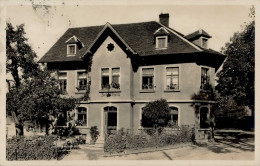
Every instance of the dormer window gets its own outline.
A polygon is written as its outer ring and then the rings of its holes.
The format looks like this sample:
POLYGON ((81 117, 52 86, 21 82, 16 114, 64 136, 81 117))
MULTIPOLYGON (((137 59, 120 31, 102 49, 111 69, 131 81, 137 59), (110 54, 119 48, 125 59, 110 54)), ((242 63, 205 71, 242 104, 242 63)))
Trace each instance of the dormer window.
POLYGON ((76 53, 76 44, 68 44, 67 47, 67 54, 70 55, 75 55, 76 53))
POLYGON ((167 38, 169 37, 165 36, 159 36, 161 37, 156 37, 156 48, 158 49, 167 48, 168 42, 167 38))
POLYGON ((185 38, 192 42, 193 43, 203 48, 207 49, 208 47, 208 41, 210 37, 211 39, 211 37, 207 32, 202 29, 200 29, 190 34, 185 36, 185 38))
POLYGON ((156 49, 166 49, 168 47, 169 35, 170 34, 167 29, 166 29, 163 27, 162 27, 158 29, 154 32, 155 41, 156 49))
POLYGON ((77 50, 79 50, 84 47, 84 44, 75 36, 70 37, 66 42, 65 42, 67 46, 67 56, 72 56, 76 55, 77 50))

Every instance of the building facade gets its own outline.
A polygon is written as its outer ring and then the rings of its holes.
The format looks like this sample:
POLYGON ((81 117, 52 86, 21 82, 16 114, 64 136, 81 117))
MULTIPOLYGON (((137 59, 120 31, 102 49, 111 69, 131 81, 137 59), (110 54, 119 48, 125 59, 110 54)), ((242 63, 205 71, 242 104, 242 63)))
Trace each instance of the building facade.
POLYGON ((170 122, 178 126, 185 125, 195 125, 198 131, 208 130, 203 125, 209 116, 211 104, 215 101, 197 101, 191 99, 192 95, 201 91, 208 90, 210 84, 214 87, 215 81, 215 72, 220 67, 224 60, 225 56, 213 50, 208 48, 207 43, 211 36, 201 29, 191 34, 186 36, 176 31, 169 27, 169 14, 160 14, 158 23, 154 21, 148 22, 112 25, 108 23, 102 26, 75 28, 68 29, 46 54, 38 62, 47 64, 48 69, 57 71, 57 77, 60 81, 60 86, 65 95, 81 98, 88 90, 89 100, 79 102, 78 108, 70 113, 77 122, 78 128, 83 132, 88 133, 91 126, 97 126, 103 139, 105 134, 122 128, 137 132, 141 129, 142 109, 148 102, 163 98, 167 100, 171 109, 170 122), (198 107, 194 106, 196 102, 198 107))

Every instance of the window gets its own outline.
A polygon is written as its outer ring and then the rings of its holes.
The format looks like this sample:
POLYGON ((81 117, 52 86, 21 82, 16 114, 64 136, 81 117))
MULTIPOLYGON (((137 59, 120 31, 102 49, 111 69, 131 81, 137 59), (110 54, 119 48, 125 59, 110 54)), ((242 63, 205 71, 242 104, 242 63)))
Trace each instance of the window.
POLYGON ((207 48, 207 39, 206 38, 202 38, 202 46, 203 48, 207 48))
POLYGON ((60 90, 61 90, 63 94, 65 94, 67 90, 67 72, 59 72, 58 74, 58 78, 60 86, 60 90))
POLYGON ((112 68, 112 80, 111 87, 115 89, 120 89, 119 79, 120 77, 120 68, 112 68))
POLYGON ((101 81, 102 81, 101 85, 102 89, 109 89, 110 88, 109 83, 109 68, 104 68, 103 70, 102 68, 101 74, 102 76, 101 81))
POLYGON ((86 90, 87 88, 87 75, 86 71, 79 71, 81 72, 77 72, 77 89, 80 90, 86 90))
POLYGON ((76 110, 78 111, 77 114, 77 125, 80 126, 86 126, 87 124, 87 109, 84 107, 80 107, 76 110))
POLYGON ((180 89, 179 88, 179 68, 177 67, 167 67, 166 70, 166 90, 180 89))
POLYGON ((167 48, 167 36, 162 36, 160 37, 156 37, 156 48, 167 48))
POLYGON ((154 68, 143 68, 142 71, 142 89, 145 90, 154 89, 154 68))
POLYGON ((202 107, 200 110, 200 127, 201 129, 205 128, 209 128, 209 124, 207 123, 208 119, 209 109, 206 107, 202 107))
POLYGON ((120 89, 120 68, 103 68, 101 71, 102 78, 101 79, 101 88, 104 89, 120 89))
POLYGON ((207 68, 201 68, 201 84, 200 89, 205 90, 209 90, 209 69, 207 68))
POLYGON ((72 54, 76 54, 76 44, 68 44, 67 47, 67 54, 71 55, 72 54))
POLYGON ((178 112, 178 108, 176 107, 170 107, 170 111, 168 123, 168 126, 173 127, 174 126, 178 126, 178 115, 179 117, 178 112))

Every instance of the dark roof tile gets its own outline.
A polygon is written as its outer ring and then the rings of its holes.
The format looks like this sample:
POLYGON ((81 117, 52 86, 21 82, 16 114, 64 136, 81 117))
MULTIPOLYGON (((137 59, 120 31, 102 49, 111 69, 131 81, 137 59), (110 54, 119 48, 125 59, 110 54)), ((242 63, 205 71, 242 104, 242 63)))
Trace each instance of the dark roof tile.
POLYGON ((191 40, 192 40, 198 37, 203 36, 210 38, 212 37, 204 30, 202 29, 200 29, 192 33, 185 36, 186 39, 191 40))
MULTIPOLYGON (((116 24, 112 26, 119 35, 137 54, 141 56, 145 56, 165 54, 171 54, 186 53, 199 52, 199 50, 195 48, 192 44, 187 41, 184 41, 182 38, 183 35, 170 28, 168 29, 170 33, 169 38, 168 49, 162 49, 158 50, 155 48, 154 35, 155 31, 162 27, 162 25, 154 21, 146 22, 126 24, 116 24), (174 31, 175 33, 170 32, 174 31)), ((89 47, 98 35, 104 26, 93 26, 89 27, 69 28, 61 37, 50 49, 39 61, 40 63, 51 62, 74 61, 82 61, 81 57, 85 54, 89 47), (74 56, 67 57, 67 52, 66 41, 74 35, 84 44, 84 47, 77 51, 76 55, 74 56)))

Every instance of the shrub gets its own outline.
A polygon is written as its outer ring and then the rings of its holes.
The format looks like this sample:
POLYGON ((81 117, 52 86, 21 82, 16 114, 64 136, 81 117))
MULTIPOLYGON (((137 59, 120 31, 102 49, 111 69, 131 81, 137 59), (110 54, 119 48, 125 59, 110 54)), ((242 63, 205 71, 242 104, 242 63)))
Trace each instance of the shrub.
POLYGON ((99 132, 97 126, 93 126, 90 128, 90 132, 91 138, 95 143, 97 141, 99 134, 99 132))
POLYGON ((157 148, 164 147, 181 143, 184 143, 193 142, 195 138, 194 128, 190 126, 182 126, 180 131, 176 131, 175 133, 169 133, 165 130, 157 128, 158 129, 151 129, 145 130, 140 134, 134 135, 127 133, 123 132, 123 129, 119 130, 116 134, 107 136, 105 140, 104 151, 105 152, 112 154, 125 152, 125 150, 138 151, 139 149, 152 148, 152 149, 157 148))
POLYGON ((7 139, 7 143, 6 156, 7 160, 48 160, 55 159, 59 156, 57 156, 57 151, 56 147, 54 143, 57 137, 51 136, 36 136, 27 138, 23 137, 14 137, 10 139, 7 139))
POLYGON ((79 128, 77 128, 74 126, 68 126, 70 127, 64 126, 57 126, 54 128, 54 132, 51 134, 56 134, 60 136, 64 136, 75 135, 80 135, 80 133, 78 129, 79 128))
POLYGON ((128 134, 124 132, 124 129, 123 128, 121 129, 115 134, 107 135, 105 141, 104 148, 104 152, 107 152, 111 154, 114 153, 119 153, 123 152, 126 148, 126 136, 128 136, 128 134))
POLYGON ((147 103, 145 107, 143 108, 142 121, 141 120, 142 126, 147 127, 163 127, 167 126, 168 121, 167 120, 169 117, 169 113, 170 109, 168 104, 166 100, 165 99, 161 99, 147 103))

